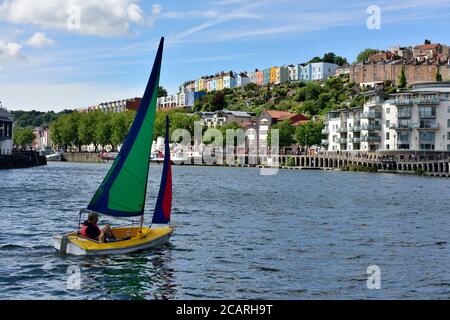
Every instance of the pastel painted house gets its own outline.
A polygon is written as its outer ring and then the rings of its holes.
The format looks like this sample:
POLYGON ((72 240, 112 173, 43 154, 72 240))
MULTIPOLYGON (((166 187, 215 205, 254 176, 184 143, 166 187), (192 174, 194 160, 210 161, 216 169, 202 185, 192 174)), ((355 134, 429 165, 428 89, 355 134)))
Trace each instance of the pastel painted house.
POLYGON ((276 74, 276 78, 274 84, 279 84, 284 83, 289 81, 289 69, 286 67, 279 67, 281 68, 277 68, 276 74))
POLYGON ((288 68, 289 77, 289 81, 297 81, 299 80, 298 75, 298 65, 289 65, 288 68))
POLYGON ((237 75, 236 80, 237 80, 236 85, 238 87, 245 87, 250 81, 249 77, 245 73, 241 73, 237 75))
POLYGON ((214 91, 217 90, 217 81, 215 78, 211 79, 210 90, 210 91, 214 91))
POLYGON ((248 75, 249 79, 251 83, 255 83, 256 85, 256 75, 257 71, 253 72, 249 72, 248 75))
POLYGON ((209 79, 206 79, 205 84, 205 88, 207 92, 210 92, 211 90, 211 78, 207 78, 209 79))
POLYGON ((206 89, 205 79, 204 78, 200 78, 198 81, 198 91, 205 91, 206 89))
POLYGON ((270 81, 269 79, 270 84, 275 84, 277 78, 277 74, 279 70, 279 68, 277 67, 272 67, 270 70, 270 81))
POLYGON ((263 85, 264 83, 264 75, 263 71, 260 71, 256 72, 256 84, 259 85, 263 85))
POLYGON ((236 80, 233 73, 227 73, 223 78, 223 87, 226 88, 232 88, 236 87, 236 80))
POLYGON ((216 90, 223 90, 224 87, 223 82, 223 76, 221 76, 217 78, 216 81, 216 90))
POLYGON ((335 75, 336 70, 339 66, 336 64, 330 63, 318 62, 316 63, 310 63, 304 66, 299 65, 299 80, 304 81, 324 81, 329 77, 335 75))
POLYGON ((271 70, 269 67, 268 69, 264 69, 263 72, 263 85, 267 85, 270 84, 270 80, 271 70))

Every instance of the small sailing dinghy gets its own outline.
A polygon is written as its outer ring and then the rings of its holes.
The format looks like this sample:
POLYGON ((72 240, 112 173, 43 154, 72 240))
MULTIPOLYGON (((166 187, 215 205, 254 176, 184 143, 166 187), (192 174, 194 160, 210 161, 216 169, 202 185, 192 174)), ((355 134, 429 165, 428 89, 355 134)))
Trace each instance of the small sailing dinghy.
POLYGON ((151 227, 143 227, 150 157, 155 117, 164 38, 162 37, 157 53, 154 65, 139 109, 124 144, 103 181, 86 209, 80 213, 80 222, 82 212, 90 212, 117 217, 142 217, 140 226, 113 228, 112 233, 117 241, 103 243, 83 237, 77 232, 54 236, 54 246, 61 254, 86 255, 122 254, 156 247, 168 242, 173 230, 170 225, 170 217, 172 202, 172 180, 169 141, 169 118, 166 119, 165 156, 160 188, 151 227))

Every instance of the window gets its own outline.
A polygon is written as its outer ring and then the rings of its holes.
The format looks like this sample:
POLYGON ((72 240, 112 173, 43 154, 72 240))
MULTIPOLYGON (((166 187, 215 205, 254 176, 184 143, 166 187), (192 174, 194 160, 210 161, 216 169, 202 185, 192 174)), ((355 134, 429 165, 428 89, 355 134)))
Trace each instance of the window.
POLYGON ((450 113, 450 104, 448 107, 448 113, 450 113))
POLYGON ((390 114, 390 108, 386 108, 386 114, 390 114))
POLYGON ((390 149, 390 145, 388 144, 386 144, 386 150, 389 150, 390 149))
POLYGON ((450 128, 450 119, 448 119, 447 122, 447 127, 450 128))
POLYGON ((390 138, 390 133, 388 132, 386 132, 386 140, 389 140, 390 138))
POLYGON ((447 139, 450 140, 450 132, 448 132, 447 135, 447 139))
POLYGON ((389 128, 390 126, 390 120, 386 120, 386 128, 389 128))

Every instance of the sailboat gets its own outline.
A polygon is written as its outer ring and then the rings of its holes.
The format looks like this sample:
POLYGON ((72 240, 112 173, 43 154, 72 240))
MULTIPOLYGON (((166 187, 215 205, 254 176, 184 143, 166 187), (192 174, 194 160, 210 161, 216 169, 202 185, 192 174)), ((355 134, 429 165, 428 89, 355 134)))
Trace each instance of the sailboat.
POLYGON ((83 237, 77 232, 54 236, 54 248, 63 254, 86 255, 123 254, 157 247, 168 242, 174 230, 170 223, 170 218, 172 202, 172 178, 169 139, 169 119, 166 117, 165 148, 165 155, 160 187, 151 225, 148 227, 144 226, 144 216, 149 170, 149 161, 150 157, 156 111, 156 106, 162 57, 164 38, 161 38, 152 71, 140 106, 123 146, 120 151, 100 186, 87 207, 80 212, 80 223, 82 214, 91 212, 116 217, 140 217, 140 225, 116 228, 111 229, 116 241, 103 243, 83 237))

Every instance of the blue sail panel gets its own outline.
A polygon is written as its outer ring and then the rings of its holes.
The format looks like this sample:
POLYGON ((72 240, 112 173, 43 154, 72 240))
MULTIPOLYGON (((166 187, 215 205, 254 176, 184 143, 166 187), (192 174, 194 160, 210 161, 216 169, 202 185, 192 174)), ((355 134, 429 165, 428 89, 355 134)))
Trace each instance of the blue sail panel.
POLYGON ((170 117, 166 116, 165 148, 164 161, 163 169, 159 193, 153 217, 152 224, 166 224, 170 223, 171 212, 172 204, 172 181, 171 160, 170 156, 169 133, 169 118, 170 117))

